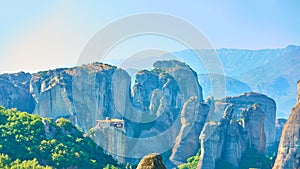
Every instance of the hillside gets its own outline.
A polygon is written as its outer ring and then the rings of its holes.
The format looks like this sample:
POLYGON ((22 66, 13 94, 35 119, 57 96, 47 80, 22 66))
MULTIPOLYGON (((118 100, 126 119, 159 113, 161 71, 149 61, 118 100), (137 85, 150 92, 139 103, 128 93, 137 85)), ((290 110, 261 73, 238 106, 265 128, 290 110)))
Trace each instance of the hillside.
POLYGON ((42 168, 47 165, 47 168, 53 167, 54 168, 103 168, 109 164, 117 165, 117 163, 109 156, 103 153, 103 150, 96 145, 90 138, 83 137, 83 133, 80 131, 66 119, 61 118, 54 122, 47 118, 42 118, 37 115, 32 115, 25 112, 20 112, 14 109, 5 109, 4 107, 0 107, 0 130, 1 134, 0 143, 0 164, 1 168, 16 166, 21 166, 29 168, 33 166, 42 168))
POLYGON ((220 75, 216 74, 201 74, 199 75, 198 76, 200 85, 204 88, 203 93, 204 98, 206 98, 213 95, 211 89, 212 91, 212 83, 219 84, 220 84, 224 81, 226 85, 226 96, 233 96, 241 94, 245 92, 249 92, 253 90, 246 84, 236 79, 220 75))

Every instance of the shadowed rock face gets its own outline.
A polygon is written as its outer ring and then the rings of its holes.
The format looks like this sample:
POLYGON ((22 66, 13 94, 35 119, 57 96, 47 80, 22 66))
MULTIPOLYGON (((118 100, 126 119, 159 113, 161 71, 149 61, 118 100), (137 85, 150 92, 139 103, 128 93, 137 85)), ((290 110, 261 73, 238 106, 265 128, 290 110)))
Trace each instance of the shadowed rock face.
POLYGON ((208 106, 204 104, 200 104, 199 100, 196 98, 191 97, 183 106, 183 108, 181 112, 181 128, 179 133, 176 139, 175 145, 174 145, 170 159, 174 164, 178 166, 186 161, 186 159, 194 155, 199 150, 200 146, 198 139, 199 136, 205 122, 208 112, 209 108, 208 106))
MULTIPOLYGON (((172 151, 171 160, 171 166, 184 163, 187 159, 198 151, 200 145, 197 138, 198 138, 206 118, 208 111, 208 107, 200 102, 203 102, 202 89, 198 82, 196 73, 187 65, 181 62, 175 61, 158 61, 153 64, 155 69, 150 71, 144 70, 137 73, 136 76, 135 83, 132 89, 132 100, 136 108, 151 113, 157 118, 147 129, 132 122, 128 125, 127 130, 140 130, 139 138, 152 137, 168 130, 171 134, 165 137, 162 144, 169 145, 175 145, 172 151)), ((151 144, 143 148, 144 151, 152 150, 158 145, 151 144)))
POLYGON ((239 113, 241 108, 248 108, 255 104, 259 105, 260 109, 263 111, 265 116, 264 121, 264 130, 266 137, 266 148, 273 146, 275 143, 275 132, 274 127, 275 129, 276 113, 276 105, 274 100, 270 98, 265 95, 253 92, 248 92, 242 95, 231 97, 226 97, 220 101, 234 104, 236 113, 238 114, 239 113))
POLYGON ((266 149, 266 138, 264 130, 264 120, 265 116, 263 111, 257 106, 259 105, 255 105, 247 109, 242 112, 244 120, 243 125, 244 130, 247 131, 247 135, 246 140, 249 140, 249 145, 251 149, 252 147, 262 153, 264 153, 266 149))
POLYGON ((29 88, 31 76, 29 73, 19 72, 21 73, 10 74, 6 74, 0 75, 0 105, 1 105, 7 108, 16 108, 21 111, 32 112, 34 109, 36 103, 30 93, 29 88))
POLYGON ((142 159, 138 165, 137 169, 166 169, 165 165, 162 162, 162 158, 159 154, 155 153, 151 153, 153 154, 149 154, 142 158, 142 159))
POLYGON ((300 83, 298 80, 298 90, 297 101, 296 105, 292 108, 290 115, 283 129, 278 150, 278 153, 273 169, 296 169, 300 168, 300 98, 300 83))
POLYGON ((218 121, 208 121, 205 125, 201 133, 199 138, 201 143, 201 154, 200 159, 198 164, 198 168, 203 169, 208 169, 215 168, 216 161, 219 159, 225 160, 229 163, 235 168, 238 168, 240 160, 247 147, 256 149, 262 153, 264 153, 266 144, 264 129, 264 112, 257 106, 259 105, 254 105, 244 110, 243 110, 241 118, 238 123, 233 104, 227 104, 225 109, 223 113, 223 117, 218 121))

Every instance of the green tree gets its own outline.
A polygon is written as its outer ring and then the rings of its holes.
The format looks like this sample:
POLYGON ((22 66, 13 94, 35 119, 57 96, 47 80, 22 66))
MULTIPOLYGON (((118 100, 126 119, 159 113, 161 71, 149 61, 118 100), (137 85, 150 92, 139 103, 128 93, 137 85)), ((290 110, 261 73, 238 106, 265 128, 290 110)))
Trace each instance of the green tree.
POLYGON ((197 168, 198 163, 200 158, 200 154, 201 154, 200 150, 199 150, 196 155, 191 157, 187 159, 187 163, 185 163, 179 166, 178 168, 181 169, 193 169, 197 168))
POLYGON ((36 115, 29 114, 24 112, 20 112, 14 109, 6 109, 0 106, 0 153, 2 153, 0 157, 0 168, 5 168, 6 166, 9 168, 15 167, 16 168, 40 168, 47 165, 57 168, 77 167, 78 168, 103 168, 109 164, 115 166, 119 166, 115 160, 110 156, 106 155, 101 148, 96 145, 90 138, 84 137, 82 132, 77 129, 69 120, 62 118, 59 119, 55 122, 48 119, 44 119, 36 115), (45 129, 47 126, 52 133, 50 136, 45 133, 45 129))

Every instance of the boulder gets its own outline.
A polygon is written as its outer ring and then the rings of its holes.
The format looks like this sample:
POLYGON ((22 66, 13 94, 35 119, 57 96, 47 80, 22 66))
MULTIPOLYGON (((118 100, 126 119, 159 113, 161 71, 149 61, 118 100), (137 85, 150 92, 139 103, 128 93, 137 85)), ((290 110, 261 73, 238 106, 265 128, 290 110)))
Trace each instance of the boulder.
POLYGON ((166 169, 165 165, 163 164, 161 155, 160 155, 156 153, 151 153, 153 154, 149 154, 142 158, 142 159, 139 163, 137 167, 137 169, 166 169))

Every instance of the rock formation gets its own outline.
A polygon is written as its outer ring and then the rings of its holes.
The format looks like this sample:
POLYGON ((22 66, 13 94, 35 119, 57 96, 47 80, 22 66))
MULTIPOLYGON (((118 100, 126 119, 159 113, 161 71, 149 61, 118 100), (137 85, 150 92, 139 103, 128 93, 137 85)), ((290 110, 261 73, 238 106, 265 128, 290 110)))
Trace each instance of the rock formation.
POLYGON ((142 158, 142 159, 139 164, 138 163, 137 169, 166 169, 165 165, 163 164, 161 155, 160 155, 156 153, 151 153, 153 154, 149 154, 142 158))
POLYGON ((243 111, 242 113, 243 127, 246 132, 246 141, 247 139, 249 141, 249 145, 248 143, 249 148, 253 148, 257 150, 262 153, 264 153, 266 149, 266 139, 264 127, 264 120, 265 116, 263 111, 260 109, 258 105, 253 105, 253 106, 243 111))
POLYGON ((206 122, 213 121, 220 121, 222 119, 223 115, 224 112, 226 108, 230 105, 232 104, 230 103, 223 102, 217 101, 215 100, 214 97, 211 96, 209 97, 205 100, 205 102, 209 107, 209 112, 207 116, 206 122))
POLYGON ((112 155, 113 158, 120 163, 125 163, 125 159, 126 155, 125 153, 126 149, 126 140, 124 137, 126 133, 124 120, 116 119, 111 119, 107 118, 104 120, 98 120, 97 123, 96 127, 93 128, 89 130, 88 135, 90 137, 94 140, 96 144, 100 146, 104 151, 107 154, 112 155))
POLYGON ((200 145, 198 141, 198 138, 205 122, 208 112, 209 107, 208 106, 204 104, 200 104, 199 100, 195 97, 191 97, 183 106, 183 108, 181 112, 181 128, 172 151, 172 156, 171 154, 170 160, 177 166, 185 162, 188 157, 195 155, 198 150, 200 147, 200 145))
POLYGON ((240 110, 244 108, 248 108, 255 104, 259 105, 260 109, 264 112, 265 117, 264 122, 264 130, 266 137, 266 148, 273 146, 275 143, 275 132, 274 127, 275 129, 276 111, 276 105, 274 100, 262 94, 251 92, 247 92, 247 93, 237 96, 231 97, 227 97, 221 100, 221 102, 225 102, 234 104, 236 114, 239 114, 240 110))
POLYGON ((224 116, 220 122, 211 121, 206 123, 200 135, 201 147, 201 154, 197 169, 198 168, 203 169, 208 169, 215 168, 215 164, 217 159, 221 158, 223 146, 225 141, 226 131, 231 119, 232 114, 233 112, 232 105, 229 105, 224 112, 224 116))
POLYGON ((151 95, 153 90, 158 88, 159 83, 158 81, 159 79, 158 74, 145 70, 143 71, 141 71, 136 74, 135 84, 133 87, 132 95, 133 99, 133 102, 134 106, 142 110, 146 110, 149 108, 151 95))
MULTIPOLYGON (((126 71, 103 63, 95 63, 69 68, 63 68, 30 74, 23 73, 13 74, 5 74, 0 76, 0 103, 9 108, 13 107, 55 120, 61 117, 66 118, 89 134, 97 144, 101 145, 110 154, 120 162, 124 162, 124 157, 119 157, 115 154, 126 156, 127 150, 136 147, 141 155, 139 158, 160 148, 166 148, 172 152, 166 164, 178 165, 183 163, 198 151, 201 143, 201 158, 199 164, 203 169, 213 167, 218 159, 224 159, 236 167, 246 147, 250 146, 264 153, 266 147, 272 144, 275 137, 275 113, 276 109, 275 102, 266 96, 255 93, 246 93, 239 96, 216 100, 212 96, 203 103, 202 88, 198 82, 197 74, 187 65, 181 62, 174 61, 159 61, 154 63, 153 70, 140 70, 136 75, 132 89, 131 86, 131 78, 126 71), (160 145, 147 143, 142 146, 134 142, 129 145, 123 140, 125 135, 131 138, 155 138, 166 131, 170 132, 167 136, 159 139, 162 143, 160 145), (110 126, 99 126, 96 120, 102 120, 107 117, 124 120, 124 128, 120 130, 110 126), (256 102, 257 106, 253 106, 256 102)), ((53 129, 44 127, 48 138, 54 137, 50 134, 53 129)))
MULTIPOLYGON (((148 124, 146 128, 137 123, 129 122, 127 129, 128 131, 135 130, 136 134, 138 128, 139 138, 143 138, 152 137, 166 131, 170 131, 168 136, 164 138, 164 145, 168 146, 176 144, 172 151, 171 160, 175 165, 180 164, 186 161, 186 159, 195 153, 199 150, 199 145, 198 138, 204 124, 208 110, 207 106, 201 103, 203 100, 202 93, 202 89, 197 80, 197 74, 186 64, 176 61, 161 61, 154 63, 154 70, 148 71, 144 70, 137 73, 134 85, 132 91, 132 97, 134 105, 139 109, 144 111, 149 114, 153 114, 156 118, 154 122, 148 124)), ((158 146, 156 145, 148 145, 142 150, 149 151, 158 146)))
POLYGON ((181 96, 183 101, 187 100, 188 99, 193 96, 197 96, 201 103, 203 100, 202 88, 198 82, 198 78, 197 73, 184 63, 174 60, 170 60, 172 61, 158 61, 153 64, 154 67, 162 70, 169 74, 174 78, 178 85, 180 91, 182 95, 181 96))
MULTIPOLYGON (((23 73, 11 74, 4 74, 0 76, 0 94, 1 92, 0 104, 8 108, 16 107, 20 110, 37 114, 43 117, 48 117, 55 120, 61 117, 67 118, 73 123, 85 131, 96 126, 96 120, 106 119, 106 117, 124 119, 126 122, 126 135, 132 137, 145 138, 155 136, 169 129, 171 134, 165 138, 165 145, 172 145, 176 144, 174 151, 173 157, 180 162, 184 162, 192 152, 196 152, 199 147, 199 143, 195 140, 183 136, 188 135, 192 138, 197 138, 202 128, 207 112, 207 107, 201 103, 203 102, 202 89, 198 82, 197 74, 187 65, 181 62, 173 60, 174 61, 160 61, 153 64, 154 69, 150 71, 144 70, 137 73, 132 89, 130 88, 131 78, 125 71, 109 65, 101 63, 95 63, 69 68, 62 68, 30 74, 23 73), (186 151, 184 148, 187 143, 195 145, 186 151), (180 151, 191 152, 181 157, 180 151), (197 118, 194 120, 189 119, 190 113, 197 118), (190 98, 194 98, 195 104, 190 102, 190 98), (183 105, 187 105, 185 109, 183 111, 183 105)), ((158 147, 154 144, 144 149, 147 153, 153 148, 158 147)), ((47 132, 51 130, 51 128, 44 130, 47 132)))
POLYGON ((33 112, 43 117, 48 117, 53 118, 64 117, 70 119, 75 124, 85 130, 87 130, 96 125, 96 120, 105 118, 106 117, 121 117, 121 116, 114 106, 116 104, 126 106, 126 97, 120 97, 119 99, 113 99, 113 92, 117 92, 121 95, 128 95, 129 91, 126 85, 125 86, 123 81, 130 83, 130 77, 125 73, 119 73, 124 72, 115 67, 99 63, 92 64, 66 69, 59 69, 33 74, 30 83, 30 91, 36 102, 35 108, 33 112), (116 74, 120 76, 113 83, 113 79, 116 74), (120 88, 127 88, 127 90, 120 90, 120 88), (127 91, 127 93, 122 93, 123 91, 127 91))
POLYGON ((21 111, 31 112, 33 111, 35 106, 35 102, 29 91, 29 84, 31 77, 32 76, 28 73, 20 72, 21 73, 10 74, 6 74, 0 75, 0 96, 1 94, 0 101, 0 105, 1 105, 7 108, 16 108, 21 111))
POLYGON ((299 169, 300 167, 300 81, 298 81, 298 90, 297 101, 296 105, 292 108, 290 115, 283 129, 278 150, 278 153, 273 169, 299 169))
POLYGON ((215 167, 217 160, 221 159, 225 160, 229 163, 235 168, 238 168, 240 160, 246 148, 253 148, 263 153, 265 150, 266 142, 264 130, 264 114, 256 104, 242 111, 241 120, 237 120, 237 115, 234 110, 234 104, 228 104, 223 112, 223 116, 220 121, 207 121, 201 133, 199 138, 201 143, 201 152, 200 159, 198 164, 198 168, 203 169, 210 169, 215 167))

